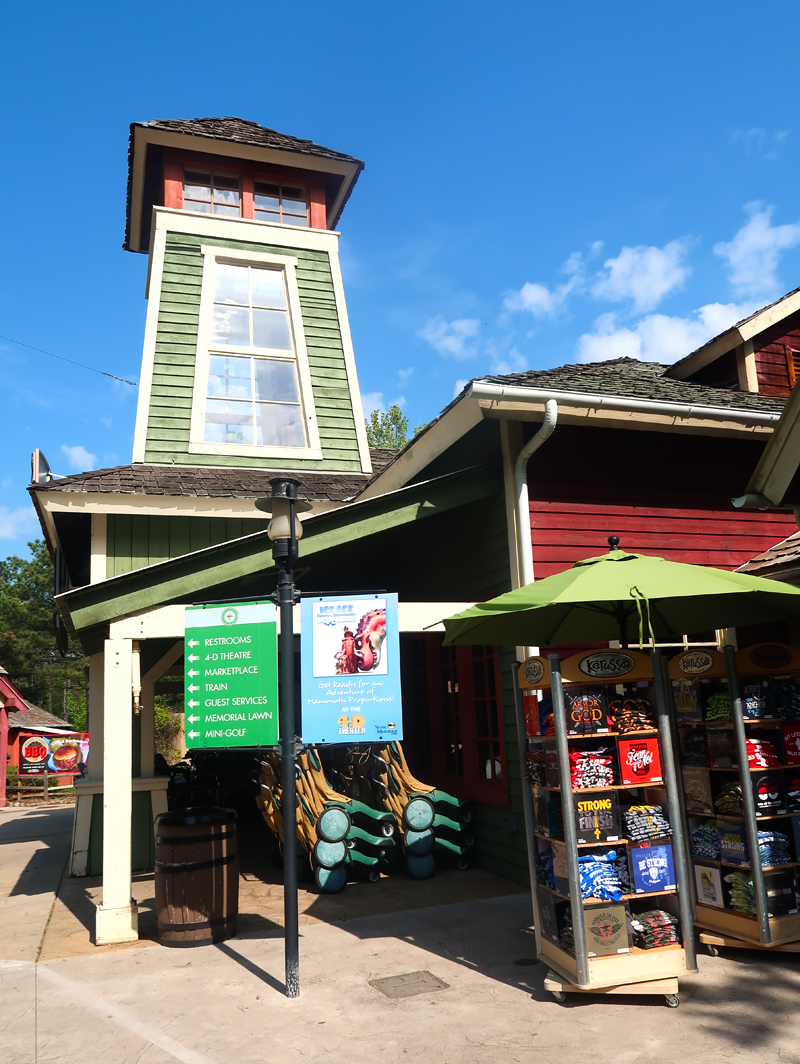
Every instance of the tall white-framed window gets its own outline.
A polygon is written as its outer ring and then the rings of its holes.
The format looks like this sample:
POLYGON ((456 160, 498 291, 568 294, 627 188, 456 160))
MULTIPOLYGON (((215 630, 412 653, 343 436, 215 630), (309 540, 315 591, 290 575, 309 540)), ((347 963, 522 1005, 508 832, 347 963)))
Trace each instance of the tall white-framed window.
POLYGON ((204 264, 189 453, 262 457, 322 458, 296 279, 297 258, 203 246, 204 264))

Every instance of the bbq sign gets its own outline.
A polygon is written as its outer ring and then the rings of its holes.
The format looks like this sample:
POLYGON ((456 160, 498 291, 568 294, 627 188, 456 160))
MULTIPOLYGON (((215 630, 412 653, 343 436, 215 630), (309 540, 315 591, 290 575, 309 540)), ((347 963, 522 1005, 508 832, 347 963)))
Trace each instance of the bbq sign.
POLYGON ((402 739, 402 713, 399 650, 398 600, 396 594, 305 597, 301 604, 301 654, 303 741, 311 744, 388 742, 402 739))
POLYGON ((47 770, 50 753, 49 739, 41 736, 33 736, 25 739, 20 746, 20 759, 19 772, 26 775, 43 773, 47 770))

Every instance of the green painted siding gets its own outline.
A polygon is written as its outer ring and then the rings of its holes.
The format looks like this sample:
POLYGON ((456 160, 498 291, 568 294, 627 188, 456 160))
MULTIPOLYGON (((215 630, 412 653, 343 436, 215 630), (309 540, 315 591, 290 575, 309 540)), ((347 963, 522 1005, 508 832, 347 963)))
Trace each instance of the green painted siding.
POLYGON ((184 466, 361 471, 361 466, 328 253, 225 240, 212 240, 185 234, 167 234, 156 343, 152 390, 147 429, 145 462, 157 464, 177 463, 184 466), (233 249, 293 256, 298 258, 297 279, 323 460, 308 460, 197 455, 188 452, 203 263, 201 244, 233 249))
POLYGON ((132 516, 109 514, 107 520, 107 553, 106 574, 108 578, 251 534, 266 529, 269 520, 228 518, 137 515, 132 516))

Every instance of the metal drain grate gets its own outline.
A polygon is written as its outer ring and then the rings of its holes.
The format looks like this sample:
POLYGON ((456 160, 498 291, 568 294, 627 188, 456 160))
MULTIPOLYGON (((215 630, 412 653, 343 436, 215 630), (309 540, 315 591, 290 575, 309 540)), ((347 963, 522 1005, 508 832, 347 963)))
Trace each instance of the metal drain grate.
POLYGON ((423 970, 369 981, 369 985, 377 989, 389 998, 394 999, 404 998, 449 988, 449 985, 428 971, 423 970))

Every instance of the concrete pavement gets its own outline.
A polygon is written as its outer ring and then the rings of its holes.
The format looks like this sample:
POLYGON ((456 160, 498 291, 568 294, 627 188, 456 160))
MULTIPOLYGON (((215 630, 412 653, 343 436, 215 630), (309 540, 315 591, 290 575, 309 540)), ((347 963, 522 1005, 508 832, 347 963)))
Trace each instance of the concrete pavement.
POLYGON ((141 946, 49 960, 6 960, 0 967, 0 1034, 4 1058, 19 1064, 168 1064, 246 1064, 325 1060, 335 1064, 398 1061, 425 1064, 680 1064, 687 1060, 715 1060, 757 1064, 800 1061, 800 1022, 796 1007, 800 985, 800 957, 733 950, 718 958, 700 957, 700 975, 682 980, 680 1009, 667 1009, 660 998, 570 996, 561 1006, 543 991, 543 966, 529 963, 534 951, 527 895, 510 895, 362 917, 350 912, 346 922, 305 924, 301 929, 301 998, 288 1002, 282 994, 283 946, 280 930, 264 924, 225 944, 188 950, 141 946), (427 969, 447 984, 447 988, 392 1001, 370 985, 371 979, 427 969))

